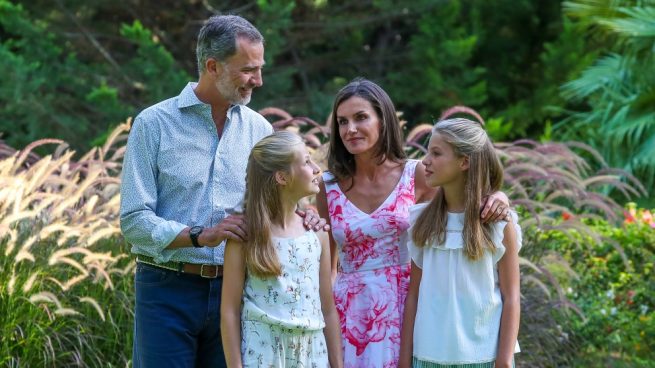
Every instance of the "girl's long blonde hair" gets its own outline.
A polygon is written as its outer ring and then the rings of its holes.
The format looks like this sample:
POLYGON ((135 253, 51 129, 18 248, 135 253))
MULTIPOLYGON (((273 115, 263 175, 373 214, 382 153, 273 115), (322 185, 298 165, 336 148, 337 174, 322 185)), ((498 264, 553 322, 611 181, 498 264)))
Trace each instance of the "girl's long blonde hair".
POLYGON ((296 134, 286 131, 278 131, 264 138, 253 147, 249 157, 246 176, 245 212, 248 241, 245 247, 245 263, 249 272, 261 277, 277 276, 281 275, 281 267, 277 253, 271 241, 271 226, 273 222, 281 217, 281 204, 280 189, 275 176, 278 171, 289 172, 295 159, 297 145, 303 144, 301 138, 296 134))
MULTIPOLYGON (((464 249, 465 253, 470 260, 477 260, 482 256, 485 248, 495 251, 495 246, 492 241, 492 224, 482 224, 480 218, 481 209, 480 205, 482 198, 499 190, 503 181, 503 169, 492 143, 485 131, 479 123, 464 118, 455 118, 438 122, 432 129, 432 134, 438 133, 453 149, 454 153, 460 157, 468 157, 469 167, 466 172, 464 225, 463 229, 464 249)), ((445 241, 447 216, 447 210, 444 191, 440 187, 434 198, 421 213, 413 226, 412 239, 416 245, 422 247, 433 242, 440 244, 445 241)))

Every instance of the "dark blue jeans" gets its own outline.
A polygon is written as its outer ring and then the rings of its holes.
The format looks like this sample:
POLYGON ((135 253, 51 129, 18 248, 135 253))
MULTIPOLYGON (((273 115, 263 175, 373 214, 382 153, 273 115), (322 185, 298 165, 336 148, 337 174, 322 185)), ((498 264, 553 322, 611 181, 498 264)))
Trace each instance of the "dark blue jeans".
POLYGON ((135 312, 133 361, 133 368, 198 367, 226 367, 220 332, 220 301, 222 285, 222 278, 206 279, 199 276, 175 272, 148 265, 137 263, 135 282, 136 295, 135 312))

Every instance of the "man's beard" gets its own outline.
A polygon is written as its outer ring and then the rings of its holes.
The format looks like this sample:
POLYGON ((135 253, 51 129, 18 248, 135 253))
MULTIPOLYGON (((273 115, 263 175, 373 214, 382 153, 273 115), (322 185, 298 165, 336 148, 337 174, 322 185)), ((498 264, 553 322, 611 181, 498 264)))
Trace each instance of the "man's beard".
POLYGON ((232 104, 242 105, 246 105, 250 102, 252 93, 249 94, 245 97, 242 96, 239 91, 239 87, 233 85, 230 79, 226 76, 220 78, 216 83, 216 87, 219 93, 227 100, 232 104))

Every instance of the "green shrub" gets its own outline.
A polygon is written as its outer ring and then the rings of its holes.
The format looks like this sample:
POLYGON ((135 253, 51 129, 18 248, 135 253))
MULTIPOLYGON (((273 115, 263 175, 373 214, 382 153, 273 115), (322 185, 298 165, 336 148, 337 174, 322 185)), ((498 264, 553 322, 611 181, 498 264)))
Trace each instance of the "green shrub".
MULTIPOLYGON (((562 256, 570 267, 550 267, 568 297, 579 309, 581 315, 571 314, 561 317, 562 323, 567 324, 573 334, 572 339, 580 348, 577 366, 632 366, 636 367, 653 366, 655 358, 655 276, 653 264, 655 260, 655 224, 636 219, 627 211, 624 226, 616 227, 604 220, 594 219, 582 220, 600 237, 601 241, 579 232, 571 232, 567 235, 558 231, 545 231, 541 233, 539 241, 548 249, 562 256)), ((571 218, 562 222, 575 220, 571 218)))

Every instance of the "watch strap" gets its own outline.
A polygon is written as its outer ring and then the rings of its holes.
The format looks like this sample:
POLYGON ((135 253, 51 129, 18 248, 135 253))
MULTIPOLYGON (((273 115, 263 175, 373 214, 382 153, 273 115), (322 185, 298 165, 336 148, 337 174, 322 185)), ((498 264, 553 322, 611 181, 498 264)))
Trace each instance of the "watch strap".
POLYGON ((190 229, 189 233, 190 237, 193 247, 198 248, 202 248, 203 246, 198 242, 198 238, 201 233, 202 233, 203 229, 203 227, 199 226, 194 226, 190 229))

